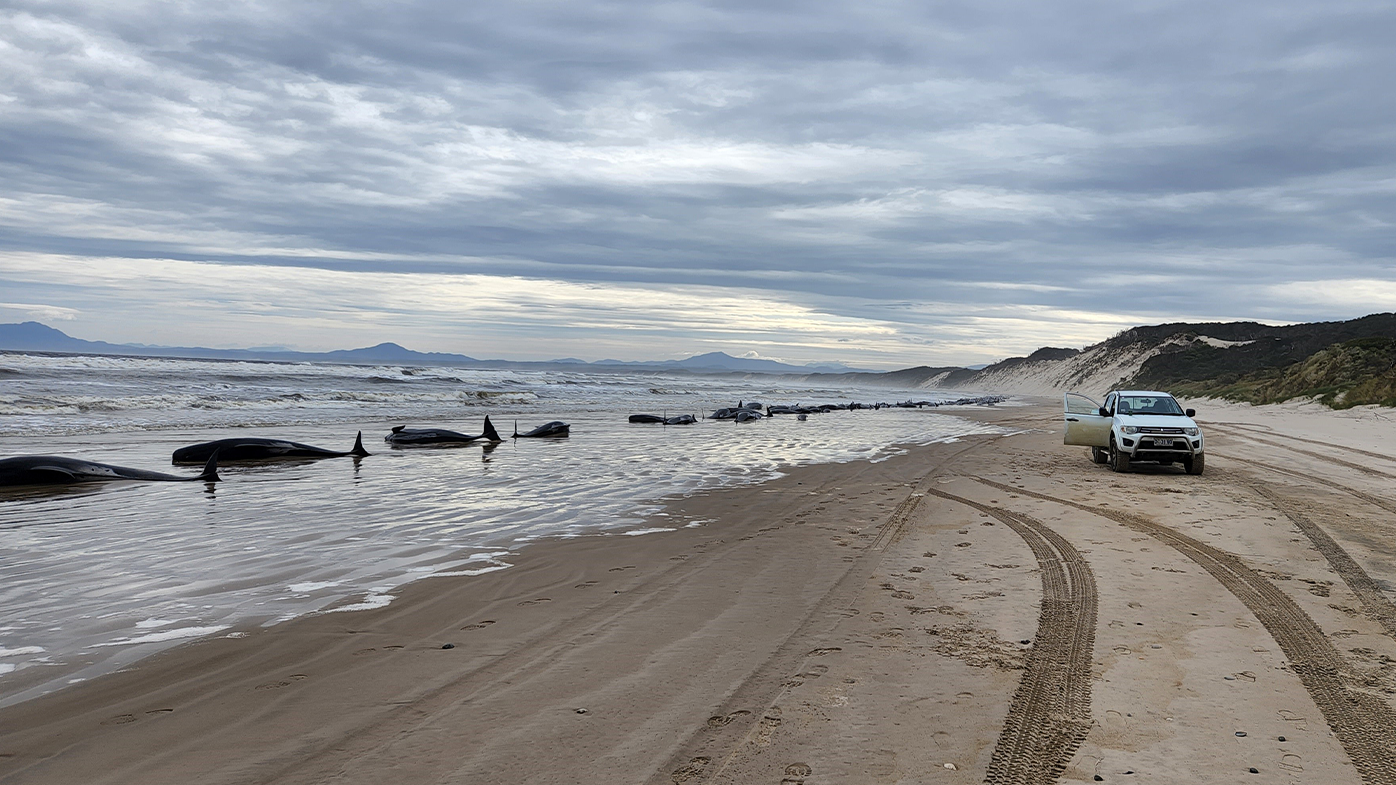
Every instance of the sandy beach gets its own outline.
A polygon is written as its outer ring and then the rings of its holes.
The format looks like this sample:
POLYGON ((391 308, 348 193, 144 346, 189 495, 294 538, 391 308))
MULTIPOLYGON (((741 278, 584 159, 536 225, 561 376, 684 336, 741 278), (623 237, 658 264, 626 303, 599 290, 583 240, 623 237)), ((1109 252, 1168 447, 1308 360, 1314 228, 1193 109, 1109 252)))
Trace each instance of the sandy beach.
POLYGON ((1194 403, 1210 442, 1205 476, 1155 466, 1120 475, 1091 463, 1084 448, 1062 447, 1058 402, 965 413, 1015 432, 920 447, 885 461, 802 467, 763 485, 701 493, 670 502, 671 513, 710 521, 699 527, 638 537, 598 536, 540 542, 523 550, 512 569, 471 577, 436 577, 408 585, 385 609, 320 615, 174 648, 125 670, 0 710, 0 783, 746 783, 1115 782, 1396 783, 1396 492, 1396 455, 1384 415, 1194 403))

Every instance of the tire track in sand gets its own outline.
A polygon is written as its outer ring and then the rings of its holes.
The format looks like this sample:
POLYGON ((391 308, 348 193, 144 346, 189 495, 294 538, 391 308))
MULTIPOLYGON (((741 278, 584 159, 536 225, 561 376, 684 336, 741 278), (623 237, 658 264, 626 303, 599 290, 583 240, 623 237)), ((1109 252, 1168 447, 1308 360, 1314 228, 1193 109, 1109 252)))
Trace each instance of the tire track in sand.
POLYGON ((1289 596, 1249 568, 1237 556, 1212 547, 1144 517, 1106 508, 1099 508, 975 476, 975 480, 990 487, 1059 504, 1113 520, 1173 547, 1212 575, 1256 616, 1288 658, 1291 667, 1307 690, 1364 781, 1372 785, 1396 785, 1396 712, 1381 698, 1361 690, 1361 678, 1326 637, 1321 628, 1289 596))
POLYGON ((1396 639, 1396 606, 1388 599, 1378 583, 1325 531, 1311 520, 1292 503, 1284 499, 1270 489, 1258 484, 1251 484, 1252 490, 1267 500, 1302 532, 1360 600, 1368 612, 1382 627, 1390 638, 1396 639))
MULTIPOLYGON (((1211 424, 1223 431, 1238 429, 1261 433, 1283 439, 1287 441, 1294 441, 1326 447, 1348 453, 1384 460, 1390 462, 1396 462, 1396 456, 1364 450, 1344 445, 1280 433, 1270 429, 1238 423, 1228 423, 1224 422, 1211 424)), ((1243 436, 1234 433, 1232 435, 1243 436)))
POLYGON ((1396 503, 1381 498, 1340 483, 1310 474, 1253 460, 1231 456, 1225 456, 1227 460, 1232 461, 1324 485, 1343 492, 1388 512, 1396 513, 1396 503))
POLYGON ((931 494, 978 509, 1009 526, 1028 544, 1041 570, 1043 589, 1037 632, 1020 684, 1014 695, 984 779, 986 783, 1010 785, 1045 785, 1056 781, 1089 733, 1093 650, 1097 617, 1097 589, 1089 564, 1072 545, 1051 528, 1029 516, 980 503, 933 488, 931 494))
MULTIPOLYGON (((1282 442, 1263 439, 1250 434, 1237 436, 1270 447, 1278 448, 1309 457, 1331 464, 1344 467, 1370 476, 1388 479, 1396 479, 1396 474, 1373 468, 1368 465, 1345 460, 1309 450, 1302 449, 1282 442)), ((1339 445, 1329 445, 1319 442, 1313 442, 1348 452, 1363 452, 1355 450, 1350 450, 1339 445)), ((1374 453, 1364 453, 1367 455, 1390 459, 1374 453)), ((1228 430, 1222 427, 1222 431, 1228 430)))

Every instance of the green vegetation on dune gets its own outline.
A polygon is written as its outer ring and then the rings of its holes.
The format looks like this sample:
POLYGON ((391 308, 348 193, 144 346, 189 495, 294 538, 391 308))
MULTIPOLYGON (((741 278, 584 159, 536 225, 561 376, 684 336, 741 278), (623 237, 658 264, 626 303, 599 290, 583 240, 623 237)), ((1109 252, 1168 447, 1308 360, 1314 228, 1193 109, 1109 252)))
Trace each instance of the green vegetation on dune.
MULTIPOLYGON (((1313 398, 1333 408, 1342 408, 1370 404, 1396 407, 1396 337, 1370 336, 1333 344, 1306 357, 1282 364, 1239 370, 1253 364, 1237 350, 1245 347, 1216 348, 1208 346, 1197 346, 1169 355, 1170 360, 1154 370, 1154 382, 1183 397, 1212 397, 1258 404, 1276 403, 1299 398, 1313 398), (1174 372, 1188 370, 1188 375, 1168 379, 1158 372, 1166 369, 1174 372)), ((1148 368, 1147 363, 1140 375, 1142 381, 1148 368)))

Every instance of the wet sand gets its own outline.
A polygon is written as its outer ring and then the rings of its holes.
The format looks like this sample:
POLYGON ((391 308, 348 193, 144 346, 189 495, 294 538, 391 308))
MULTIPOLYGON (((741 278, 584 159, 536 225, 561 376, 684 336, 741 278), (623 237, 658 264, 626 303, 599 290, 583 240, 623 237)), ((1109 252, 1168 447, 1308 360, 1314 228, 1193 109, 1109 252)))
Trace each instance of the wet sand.
POLYGON ((126 670, 0 711, 0 783, 841 783, 1116 782, 1396 783, 1396 523, 1396 450, 1382 450, 1391 426, 1380 419, 1359 427, 1323 412, 1251 412, 1199 404, 1210 441, 1207 474, 1193 478, 1170 466, 1117 474, 1089 462, 1086 449, 1063 447, 1057 403, 1045 404, 968 413, 1025 432, 922 447, 888 461, 805 467, 761 486, 705 493, 672 502, 671 512, 712 521, 701 527, 654 535, 589 537, 532 544, 509 570, 473 577, 428 579, 406 587, 386 609, 322 615, 175 648, 126 670))

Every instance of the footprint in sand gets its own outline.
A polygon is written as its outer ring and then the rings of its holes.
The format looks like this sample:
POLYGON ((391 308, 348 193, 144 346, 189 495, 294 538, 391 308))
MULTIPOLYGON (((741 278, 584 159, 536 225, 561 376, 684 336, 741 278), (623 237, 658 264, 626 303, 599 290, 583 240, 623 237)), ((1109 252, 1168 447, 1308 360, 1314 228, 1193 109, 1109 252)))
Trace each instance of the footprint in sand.
POLYGON ((171 708, 163 708, 161 709, 149 710, 145 712, 148 715, 162 715, 172 713, 174 710, 171 708))
POLYGON ((105 726, 127 724, 137 721, 137 717, 131 714, 125 714, 112 717, 102 721, 100 724, 105 726))
POLYGON ((546 602, 550 602, 552 598, 548 598, 538 598, 531 600, 522 601, 516 604, 520 606, 532 606, 541 604, 546 602))
POLYGON ((694 777, 701 776, 704 770, 710 761, 710 758, 704 757, 695 757, 690 760, 690 762, 674 770, 671 774, 672 781, 677 785, 686 782, 694 777))
POLYGON ((495 623, 495 620, 485 620, 464 626, 459 629, 466 630, 482 629, 495 623))
POLYGON ((808 656, 824 656, 833 653, 842 651, 841 647, 826 647, 822 648, 817 648, 810 651, 808 656))
POLYGON ((608 571, 614 572, 627 570, 636 568, 635 564, 621 567, 611 568, 608 571))
POLYGON ((796 674, 796 678, 813 679, 822 677, 828 670, 828 666, 816 664, 808 668, 802 673, 796 674))
POLYGON ((599 582, 592 580, 594 581, 588 581, 575 585, 574 588, 579 589, 589 588, 597 584, 599 582))
POLYGON ((745 710, 738 710, 725 715, 716 715, 709 718, 706 722, 706 726, 710 728, 719 728, 727 725, 740 717, 750 715, 752 712, 745 710))
POLYGON ((902 600, 911 600, 915 599, 915 595, 909 592, 903 591, 895 591, 890 595, 894 598, 902 600))

